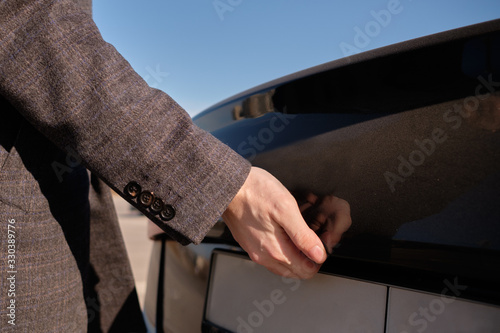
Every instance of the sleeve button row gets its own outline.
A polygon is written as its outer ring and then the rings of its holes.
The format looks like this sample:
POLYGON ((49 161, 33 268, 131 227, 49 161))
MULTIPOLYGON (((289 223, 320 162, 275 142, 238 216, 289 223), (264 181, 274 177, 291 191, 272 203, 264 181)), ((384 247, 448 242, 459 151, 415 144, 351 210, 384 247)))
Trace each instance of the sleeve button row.
POLYGON ((160 218, 164 221, 170 221, 175 217, 176 213, 175 209, 169 204, 165 204, 160 198, 156 198, 152 192, 146 191, 141 191, 141 187, 138 183, 134 182, 129 182, 126 187, 124 191, 127 196, 133 199, 137 199, 137 203, 141 206, 145 208, 149 208, 151 212, 155 214, 159 214, 160 218))

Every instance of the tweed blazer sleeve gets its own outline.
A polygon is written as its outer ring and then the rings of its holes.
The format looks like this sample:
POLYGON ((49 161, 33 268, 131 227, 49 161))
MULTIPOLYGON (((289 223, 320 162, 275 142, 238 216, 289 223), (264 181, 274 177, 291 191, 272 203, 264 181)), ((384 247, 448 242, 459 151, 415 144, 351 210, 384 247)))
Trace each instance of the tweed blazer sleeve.
POLYGON ((139 209, 169 235, 184 244, 191 242, 199 243, 225 209, 244 182, 250 169, 249 163, 209 134, 195 126, 186 112, 164 92, 150 88, 133 70, 126 60, 110 45, 104 41, 91 18, 77 9, 70 1, 60 0, 0 1, 0 93, 40 132, 68 154, 67 165, 54 165, 54 171, 64 182, 63 174, 80 162, 106 182, 110 187, 139 209))

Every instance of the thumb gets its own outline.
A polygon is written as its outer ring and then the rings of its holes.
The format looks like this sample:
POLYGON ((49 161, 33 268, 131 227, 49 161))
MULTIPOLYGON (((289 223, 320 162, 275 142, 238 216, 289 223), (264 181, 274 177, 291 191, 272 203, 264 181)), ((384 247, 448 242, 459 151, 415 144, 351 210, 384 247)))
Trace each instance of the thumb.
POLYGON ((312 229, 308 226, 297 208, 297 212, 294 214, 293 222, 286 224, 283 228, 290 238, 296 247, 310 259, 318 264, 323 263, 328 256, 321 240, 312 229))

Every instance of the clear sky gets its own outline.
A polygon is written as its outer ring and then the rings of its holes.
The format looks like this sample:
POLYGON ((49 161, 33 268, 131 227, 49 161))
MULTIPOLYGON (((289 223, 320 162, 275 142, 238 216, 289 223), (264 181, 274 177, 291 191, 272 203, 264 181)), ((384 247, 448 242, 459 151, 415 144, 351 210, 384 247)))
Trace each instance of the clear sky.
POLYGON ((105 40, 113 44, 149 84, 168 93, 192 115, 230 96, 270 80, 304 69, 340 58, 350 53, 364 51, 406 40, 462 26, 500 18, 500 0, 343 0, 266 0, 93 0, 94 18, 105 40))

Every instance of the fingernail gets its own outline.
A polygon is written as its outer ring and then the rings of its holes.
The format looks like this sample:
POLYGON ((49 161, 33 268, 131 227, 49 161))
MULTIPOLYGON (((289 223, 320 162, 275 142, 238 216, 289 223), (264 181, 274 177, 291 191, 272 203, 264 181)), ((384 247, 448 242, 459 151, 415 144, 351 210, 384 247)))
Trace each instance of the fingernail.
POLYGON ((324 249, 317 245, 311 251, 312 259, 317 263, 321 263, 324 261, 325 253, 324 249))

